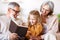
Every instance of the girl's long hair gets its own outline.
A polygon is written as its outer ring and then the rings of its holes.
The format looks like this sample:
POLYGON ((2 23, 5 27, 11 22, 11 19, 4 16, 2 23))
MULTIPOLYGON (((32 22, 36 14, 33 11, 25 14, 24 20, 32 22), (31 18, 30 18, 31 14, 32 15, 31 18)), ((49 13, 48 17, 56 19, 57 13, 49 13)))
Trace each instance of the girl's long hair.
POLYGON ((36 16, 37 22, 38 23, 42 24, 41 23, 41 19, 39 11, 35 10, 31 10, 33 11, 30 11, 28 18, 28 27, 31 27, 31 25, 29 21, 30 19, 30 15, 32 15, 36 16))

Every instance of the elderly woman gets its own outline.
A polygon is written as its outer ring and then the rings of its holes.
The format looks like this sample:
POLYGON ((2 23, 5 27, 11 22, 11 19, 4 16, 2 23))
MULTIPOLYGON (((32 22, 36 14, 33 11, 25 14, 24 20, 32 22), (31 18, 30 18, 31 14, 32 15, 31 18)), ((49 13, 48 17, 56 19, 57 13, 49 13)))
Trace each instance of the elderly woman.
POLYGON ((54 3, 51 1, 46 1, 48 2, 44 2, 41 6, 41 10, 40 8, 41 13, 42 23, 44 28, 43 33, 44 33, 41 37, 42 39, 47 40, 56 40, 56 36, 55 35, 58 29, 58 21, 57 16, 53 14, 54 8, 54 3))

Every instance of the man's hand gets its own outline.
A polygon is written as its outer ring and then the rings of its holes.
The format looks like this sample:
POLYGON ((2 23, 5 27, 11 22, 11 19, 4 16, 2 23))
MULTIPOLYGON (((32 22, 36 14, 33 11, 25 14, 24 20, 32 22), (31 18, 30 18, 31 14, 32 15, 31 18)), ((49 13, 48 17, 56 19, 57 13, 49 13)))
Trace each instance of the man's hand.
POLYGON ((15 33, 11 33, 9 37, 10 37, 10 40, 18 40, 19 36, 15 33))

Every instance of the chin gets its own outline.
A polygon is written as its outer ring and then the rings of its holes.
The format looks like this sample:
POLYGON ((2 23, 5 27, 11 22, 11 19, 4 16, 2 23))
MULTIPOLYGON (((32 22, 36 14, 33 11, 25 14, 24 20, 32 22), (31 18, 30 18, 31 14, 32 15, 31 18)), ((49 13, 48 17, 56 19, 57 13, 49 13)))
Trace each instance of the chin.
POLYGON ((35 24, 30 24, 33 25, 35 24))
POLYGON ((18 17, 13 17, 16 18, 18 17))

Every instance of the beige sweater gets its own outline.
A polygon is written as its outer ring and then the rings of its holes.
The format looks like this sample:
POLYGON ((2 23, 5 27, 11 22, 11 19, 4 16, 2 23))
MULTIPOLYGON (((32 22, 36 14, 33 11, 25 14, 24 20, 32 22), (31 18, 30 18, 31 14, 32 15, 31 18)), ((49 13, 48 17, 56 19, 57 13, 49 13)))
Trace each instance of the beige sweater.
POLYGON ((0 16, 0 40, 9 40, 9 33, 10 35, 9 29, 10 19, 5 16, 0 16))
POLYGON ((46 28, 45 32, 48 33, 48 32, 51 33, 56 33, 58 30, 58 19, 56 15, 50 15, 52 16, 48 16, 47 20, 46 18, 47 23, 45 24, 44 25, 45 29, 46 28))

